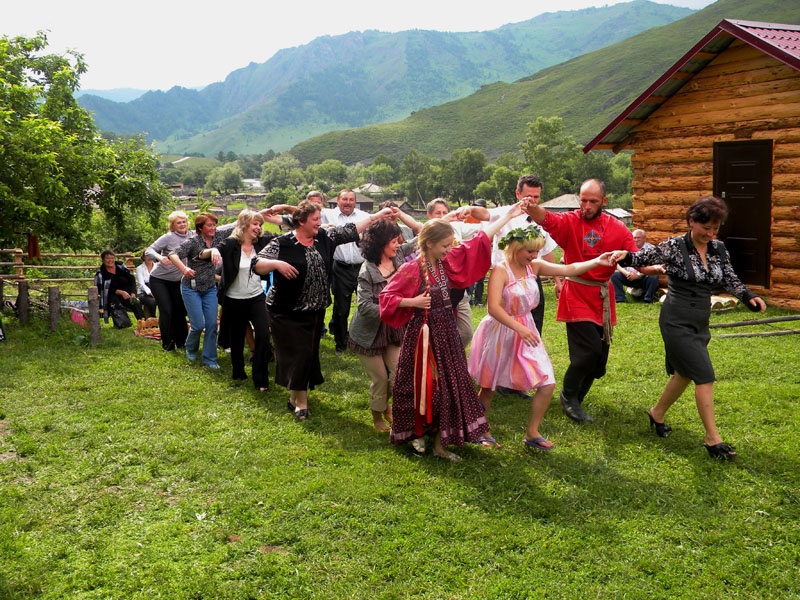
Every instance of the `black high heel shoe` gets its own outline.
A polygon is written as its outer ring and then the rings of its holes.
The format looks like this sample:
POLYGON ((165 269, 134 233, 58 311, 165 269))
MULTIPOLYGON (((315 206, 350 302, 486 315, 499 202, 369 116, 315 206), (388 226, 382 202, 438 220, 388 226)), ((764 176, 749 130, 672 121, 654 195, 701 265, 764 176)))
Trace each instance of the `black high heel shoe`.
POLYGON ((714 445, 703 444, 712 458, 723 460, 733 460, 737 453, 735 452, 733 447, 726 443, 722 442, 714 445))
POLYGON ((672 431, 671 427, 663 422, 660 423, 655 420, 650 413, 650 411, 647 411, 651 429, 655 428, 656 434, 661 437, 664 438, 668 437, 672 431))

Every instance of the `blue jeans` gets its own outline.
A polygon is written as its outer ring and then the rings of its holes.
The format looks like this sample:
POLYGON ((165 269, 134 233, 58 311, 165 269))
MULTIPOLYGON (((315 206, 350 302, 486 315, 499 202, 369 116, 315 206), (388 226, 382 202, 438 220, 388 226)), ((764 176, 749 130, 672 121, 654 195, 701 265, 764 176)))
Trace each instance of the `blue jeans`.
POLYGON ((196 360, 201 334, 205 329, 202 354, 202 363, 206 365, 217 365, 217 318, 218 304, 216 287, 203 291, 194 290, 182 283, 181 292, 190 323, 190 328, 186 341, 186 355, 191 360, 196 360))

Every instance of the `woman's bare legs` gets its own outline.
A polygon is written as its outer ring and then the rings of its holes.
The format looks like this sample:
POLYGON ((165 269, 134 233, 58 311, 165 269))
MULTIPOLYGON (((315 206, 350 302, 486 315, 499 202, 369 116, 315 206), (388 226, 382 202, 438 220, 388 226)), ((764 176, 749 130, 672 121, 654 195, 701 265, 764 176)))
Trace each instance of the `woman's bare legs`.
MULTIPOLYGON (((531 409, 529 421, 526 430, 525 438, 530 441, 542 437, 539 431, 539 427, 544 416, 551 402, 555 386, 556 385, 552 384, 538 388, 531 401, 531 409)), ((546 448, 552 448, 553 444, 547 440, 544 442, 540 442, 540 445, 546 448)))

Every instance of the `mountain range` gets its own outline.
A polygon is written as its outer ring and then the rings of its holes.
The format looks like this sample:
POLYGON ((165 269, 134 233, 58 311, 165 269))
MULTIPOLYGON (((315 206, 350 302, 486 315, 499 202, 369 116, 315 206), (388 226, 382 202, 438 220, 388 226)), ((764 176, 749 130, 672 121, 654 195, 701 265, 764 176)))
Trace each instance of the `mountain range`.
POLYGON ((150 91, 129 102, 118 102, 86 92, 77 101, 93 113, 98 128, 120 134, 143 133, 164 153, 201 153, 215 156, 219 151, 249 154, 286 150, 324 133, 398 121, 430 107, 444 105, 501 82, 510 82, 691 14, 692 10, 641 0, 584 10, 546 13, 532 19, 483 32, 451 33, 415 29, 396 33, 367 31, 320 37, 303 46, 282 50, 264 63, 253 63, 228 75, 225 80, 199 90, 175 87, 167 91, 150 91))
POLYGON ((493 83, 462 99, 419 111, 400 122, 327 133, 301 142, 290 150, 303 164, 312 164, 334 157, 348 164, 359 162, 367 164, 381 154, 402 159, 411 149, 437 157, 448 157, 455 149, 470 148, 480 150, 489 157, 496 157, 504 152, 516 152, 525 138, 528 124, 538 117, 561 116, 565 131, 581 143, 587 143, 651 84, 725 18, 754 21, 800 24, 800 2, 786 2, 782 0, 719 0, 713 4, 671 24, 650 29, 617 43, 542 70, 513 83, 493 83))

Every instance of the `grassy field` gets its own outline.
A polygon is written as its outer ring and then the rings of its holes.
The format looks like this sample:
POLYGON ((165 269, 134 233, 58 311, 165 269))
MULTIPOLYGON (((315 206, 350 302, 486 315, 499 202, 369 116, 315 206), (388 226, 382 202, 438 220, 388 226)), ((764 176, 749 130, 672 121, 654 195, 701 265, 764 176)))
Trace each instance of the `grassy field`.
MULTIPOLYGON (((300 424, 285 409, 288 393, 277 388, 263 395, 230 380, 230 361, 223 355, 221 374, 188 365, 182 355, 163 352, 157 342, 105 327, 101 346, 88 348, 84 331, 67 321, 52 335, 41 317, 21 329, 7 313, 4 318, 8 337, 0 351, 0 598, 450 598, 796 598, 800 579, 800 475, 797 406, 800 391, 799 336, 713 339, 710 348, 717 372, 717 415, 722 436, 740 452, 734 463, 712 461, 702 446, 702 432, 692 397, 685 395, 667 416, 674 434, 665 440, 648 431, 646 413, 666 381, 657 323, 658 305, 622 305, 607 376, 595 386, 585 405, 597 423, 576 426, 554 401, 541 431, 557 444, 554 452, 536 453, 521 446, 529 403, 517 397, 496 398, 490 418, 502 450, 470 446, 457 450, 466 460, 454 464, 389 446, 386 436, 371 429, 366 380, 355 355, 335 356, 330 336, 323 341, 324 385, 310 394, 311 419, 300 424)), ((544 335, 559 381, 568 362, 564 326, 554 321, 552 290, 547 290, 549 304, 544 335)), ((743 308, 714 315, 714 322, 748 319, 753 315, 743 308)))

